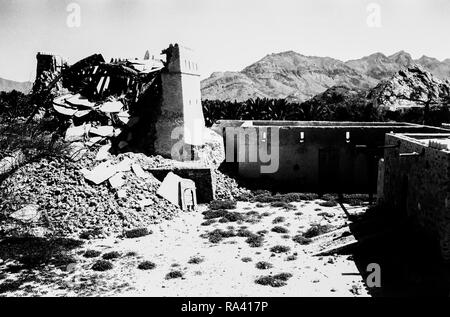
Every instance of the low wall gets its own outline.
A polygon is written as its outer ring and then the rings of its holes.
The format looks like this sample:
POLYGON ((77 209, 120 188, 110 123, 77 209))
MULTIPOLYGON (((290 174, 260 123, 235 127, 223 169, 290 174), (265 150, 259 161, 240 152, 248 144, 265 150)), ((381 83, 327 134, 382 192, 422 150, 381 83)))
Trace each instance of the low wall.
POLYGON ((420 133, 443 132, 448 130, 432 127, 403 123, 329 122, 275 121, 220 121, 213 129, 223 134, 226 154, 234 153, 233 164, 242 178, 261 182, 270 183, 281 190, 294 191, 334 192, 349 193, 376 193, 378 160, 383 157, 384 135, 389 132, 402 133, 420 133), (259 152, 260 146, 266 146, 278 155, 279 165, 277 170, 272 173, 261 173, 261 167, 266 165, 259 160, 252 162, 248 159, 251 151, 259 152), (273 146, 274 142, 270 139, 271 134, 278 135, 279 144, 273 146), (246 160, 240 160, 237 153, 244 149, 246 154, 246 160), (253 133, 257 137, 247 137, 253 133))
POLYGON ((412 134, 400 135, 386 134, 386 145, 396 145, 400 147, 387 149, 384 154, 383 203, 397 216, 407 218, 421 227, 426 233, 437 238, 441 243, 441 250, 444 257, 450 260, 450 184, 449 180, 450 164, 450 151, 439 150, 428 146, 422 141, 423 135, 418 139, 412 134), (415 152, 420 155, 410 155, 415 152), (399 154, 408 154, 403 156, 399 154))

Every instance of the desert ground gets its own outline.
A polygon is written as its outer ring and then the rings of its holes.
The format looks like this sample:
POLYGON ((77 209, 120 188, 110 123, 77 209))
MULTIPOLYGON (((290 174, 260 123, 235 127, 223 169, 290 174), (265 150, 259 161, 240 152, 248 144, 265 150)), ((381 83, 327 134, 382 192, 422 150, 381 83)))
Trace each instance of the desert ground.
POLYGON ((350 252, 335 252, 340 246, 353 246, 356 240, 349 230, 348 212, 354 215, 364 213, 368 204, 363 202, 359 206, 341 205, 317 199, 307 201, 278 204, 247 202, 238 202, 236 207, 219 216, 206 205, 200 205, 197 211, 185 212, 171 220, 150 226, 148 234, 142 237, 94 239, 84 241, 65 239, 42 246, 39 241, 25 242, 18 240, 5 240, 0 243, 0 296, 276 296, 368 296, 369 292, 363 277, 350 252), (312 223, 328 232, 310 232, 311 238, 304 238, 312 223), (36 254, 19 256, 24 248, 36 250, 36 254), (48 254, 52 248, 59 252, 48 254))

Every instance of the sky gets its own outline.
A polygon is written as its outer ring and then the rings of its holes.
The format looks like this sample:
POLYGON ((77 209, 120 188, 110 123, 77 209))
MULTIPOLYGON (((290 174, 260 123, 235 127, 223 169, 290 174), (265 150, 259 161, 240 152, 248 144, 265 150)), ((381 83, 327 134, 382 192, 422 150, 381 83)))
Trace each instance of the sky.
POLYGON ((132 58, 137 57, 142 58, 147 48, 152 55, 157 55, 171 43, 178 43, 194 50, 198 57, 202 78, 208 77, 213 71, 238 71, 262 58, 268 54, 292 50, 305 55, 327 56, 343 60, 356 59, 378 52, 389 55, 401 50, 408 51, 415 59, 425 55, 443 59, 450 58, 450 1, 444 0, 121 0, 0 0, 0 77, 18 81, 34 81, 36 62, 35 54, 39 51, 62 55, 71 64, 93 53, 102 53, 107 61, 112 57, 132 58))

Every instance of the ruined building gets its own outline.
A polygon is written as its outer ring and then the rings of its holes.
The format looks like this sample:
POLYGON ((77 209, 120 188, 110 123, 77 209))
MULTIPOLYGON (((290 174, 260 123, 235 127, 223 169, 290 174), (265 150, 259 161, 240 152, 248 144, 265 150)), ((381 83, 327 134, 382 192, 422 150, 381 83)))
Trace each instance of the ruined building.
POLYGON ((362 193, 377 194, 378 201, 391 216, 399 219, 404 225, 413 224, 440 243, 441 253, 444 258, 450 261, 450 130, 442 128, 407 123, 359 122, 311 122, 277 121, 252 121, 224 120, 216 123, 213 129, 223 135, 227 160, 227 164, 242 178, 248 180, 250 184, 256 184, 277 190, 328 193, 362 193), (263 169, 272 165, 277 166, 274 170, 263 169))
POLYGON ((37 73, 34 92, 45 91, 57 96, 53 101, 53 108, 60 115, 73 121, 73 126, 87 125, 101 131, 101 136, 115 137, 113 141, 120 150, 141 151, 148 154, 157 154, 178 160, 194 160, 199 158, 198 150, 204 143, 205 126, 201 104, 199 66, 193 51, 175 44, 162 51, 165 60, 152 59, 148 56, 141 60, 116 59, 106 62, 101 54, 94 54, 69 66, 59 57, 53 55, 37 53, 37 73))

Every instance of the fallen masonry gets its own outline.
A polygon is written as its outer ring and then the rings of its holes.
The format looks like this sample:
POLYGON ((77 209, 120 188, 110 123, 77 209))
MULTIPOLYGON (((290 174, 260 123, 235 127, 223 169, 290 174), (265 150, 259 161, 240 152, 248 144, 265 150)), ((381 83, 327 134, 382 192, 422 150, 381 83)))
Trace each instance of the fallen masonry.
POLYGON ((216 198, 231 198, 239 196, 242 192, 235 181, 217 170, 224 157, 223 140, 217 133, 205 128, 200 97, 200 82, 196 58, 192 51, 176 44, 164 49, 160 58, 144 59, 113 59, 107 63, 99 53, 89 56, 72 65, 55 55, 39 53, 37 57, 37 74, 33 89, 33 100, 37 107, 27 120, 31 120, 38 113, 57 127, 54 135, 67 145, 64 157, 38 157, 24 165, 25 156, 19 152, 2 160, 0 164, 1 176, 5 178, 0 187, 4 197, 0 203, 0 209, 10 216, 28 206, 35 206, 46 214, 39 226, 51 227, 52 234, 81 235, 86 231, 100 232, 100 236, 112 234, 122 234, 124 230, 143 227, 172 217, 183 210, 195 209, 199 192, 199 201, 208 202, 216 198), (182 180, 161 191, 163 178, 171 172, 182 180), (177 192, 177 199, 171 199, 167 192, 177 192))

